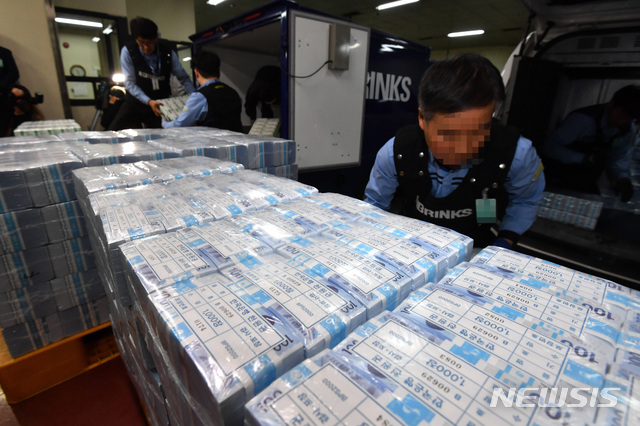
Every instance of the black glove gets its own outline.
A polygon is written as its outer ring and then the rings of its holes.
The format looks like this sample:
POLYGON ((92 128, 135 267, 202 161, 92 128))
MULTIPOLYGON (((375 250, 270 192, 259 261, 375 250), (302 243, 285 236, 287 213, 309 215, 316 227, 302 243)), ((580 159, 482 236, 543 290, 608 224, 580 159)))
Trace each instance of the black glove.
POLYGON ((627 202, 632 198, 633 194, 633 186, 629 178, 622 178, 617 181, 616 187, 616 191, 620 196, 621 202, 627 202))
POLYGON ((512 243, 510 243, 507 239, 503 238, 496 238, 492 245, 494 246, 510 249, 512 248, 512 243))

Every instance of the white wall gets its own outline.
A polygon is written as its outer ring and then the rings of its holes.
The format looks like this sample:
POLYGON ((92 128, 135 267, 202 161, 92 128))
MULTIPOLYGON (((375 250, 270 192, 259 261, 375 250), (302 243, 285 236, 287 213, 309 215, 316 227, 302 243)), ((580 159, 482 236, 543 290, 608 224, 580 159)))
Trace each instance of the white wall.
POLYGON ((20 83, 34 92, 38 91, 44 94, 44 103, 38 107, 43 112, 45 119, 61 119, 65 118, 55 65, 53 50, 48 24, 45 5, 45 0, 0 0, 0 45, 11 50, 20 73, 20 83))
MULTIPOLYGON (((220 76, 220 80, 235 89, 238 93, 244 105, 247 90, 253 81, 259 68, 266 65, 272 65, 279 66, 280 57, 259 54, 251 52, 239 51, 231 49, 219 48, 212 44, 205 49, 214 51, 221 58, 220 76)), ((246 114, 243 107, 241 116, 242 124, 249 127, 252 123, 250 119, 246 114)))
POLYGON ((177 41, 189 41, 188 37, 196 32, 195 19, 194 0, 164 0, 160 1, 150 0, 126 0, 127 18, 130 20, 138 16, 144 17, 153 20, 158 26, 161 37, 167 39, 177 41))
MULTIPOLYGON (((195 14, 193 0, 164 0, 160 2, 152 0, 53 0, 55 6, 125 17, 130 20, 138 16, 149 18, 156 23, 163 38, 179 41, 189 41, 188 37, 196 32, 195 27, 195 14)), ((81 126, 84 130, 88 129, 95 114, 95 107, 91 106, 72 108, 72 116, 81 126)), ((100 66, 99 59, 86 57, 65 58, 65 64, 72 63, 77 63, 84 66, 88 76, 93 76, 93 65, 100 66)), ((78 43, 78 40, 69 39, 69 34, 61 34, 59 38, 60 45, 65 41, 78 43)), ((88 46, 87 48, 80 51, 90 51, 92 55, 96 51, 88 46)), ((9 1, 19 3, 14 0, 0 0, 1 4, 9 1)), ((61 47, 61 54, 65 55, 68 51, 61 47)), ((64 74, 69 74, 67 69, 64 74)), ((41 2, 46 0, 37 0, 41 2)))
POLYGON ((95 68, 100 69, 101 67, 100 56, 96 45, 86 33, 67 30, 63 32, 59 32, 59 42, 61 54, 65 68, 63 73, 70 76, 70 67, 73 65, 80 65, 85 69, 87 77, 94 77, 98 76, 95 71, 95 68), (65 48, 63 45, 65 42, 69 44, 69 48, 65 48))

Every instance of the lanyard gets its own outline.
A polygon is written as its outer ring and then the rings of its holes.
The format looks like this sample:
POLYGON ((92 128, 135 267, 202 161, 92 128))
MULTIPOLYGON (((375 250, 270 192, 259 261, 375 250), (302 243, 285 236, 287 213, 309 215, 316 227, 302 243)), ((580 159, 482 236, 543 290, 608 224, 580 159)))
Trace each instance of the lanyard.
POLYGON ((157 55, 157 65, 156 69, 152 63, 152 55, 154 54, 148 55, 143 54, 144 58, 145 56, 145 61, 150 68, 154 74, 159 75, 161 72, 161 56, 159 50, 159 45, 157 41, 156 43, 156 48, 154 53, 157 55), (147 59, 147 55, 148 57, 150 59, 147 59))

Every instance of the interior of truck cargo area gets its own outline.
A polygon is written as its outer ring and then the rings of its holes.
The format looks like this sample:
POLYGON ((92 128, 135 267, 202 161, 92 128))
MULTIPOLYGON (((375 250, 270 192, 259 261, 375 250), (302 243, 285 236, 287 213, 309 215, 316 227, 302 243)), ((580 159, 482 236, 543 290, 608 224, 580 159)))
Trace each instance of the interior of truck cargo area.
POLYGON ((523 4, 530 10, 530 35, 514 52, 503 73, 507 93, 502 119, 505 123, 519 128, 524 136, 531 140, 544 161, 547 192, 568 193, 582 201, 581 207, 598 205, 597 210, 587 214, 578 207, 564 209, 556 198, 541 207, 537 220, 520 241, 518 250, 557 263, 603 277, 635 289, 640 288, 640 235, 639 182, 640 148, 637 121, 627 126, 613 125, 614 113, 604 112, 594 115, 594 132, 573 124, 567 119, 586 112, 588 108, 612 108, 616 93, 640 82, 640 31, 637 25, 640 14, 640 3, 625 1, 604 1, 523 0, 523 4), (598 159, 598 168, 588 169, 589 157, 584 147, 596 145, 593 140, 611 144, 615 139, 619 152, 607 147, 592 156, 598 159), (618 192, 617 181, 628 176, 627 197, 618 192), (616 136, 598 136, 607 125, 616 136), (584 156, 582 163, 576 163, 576 158, 569 160, 570 155, 584 156), (622 172, 612 172, 618 166, 622 172))
POLYGON ((539 217, 528 232, 524 234, 518 245, 518 251, 594 275, 602 277, 634 289, 640 289, 640 216, 613 210, 604 209, 594 230, 585 229, 539 217))

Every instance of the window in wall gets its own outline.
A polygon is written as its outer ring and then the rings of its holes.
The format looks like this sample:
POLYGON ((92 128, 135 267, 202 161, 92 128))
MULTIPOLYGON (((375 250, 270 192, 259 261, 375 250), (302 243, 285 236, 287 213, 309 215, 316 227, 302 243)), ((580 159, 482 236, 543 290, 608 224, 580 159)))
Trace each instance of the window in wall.
POLYGON ((69 99, 72 106, 85 105, 92 105, 99 101, 100 95, 110 83, 114 72, 120 71, 119 55, 120 47, 127 36, 126 27, 126 18, 75 10, 56 8, 56 16, 55 20, 59 46, 69 99))

